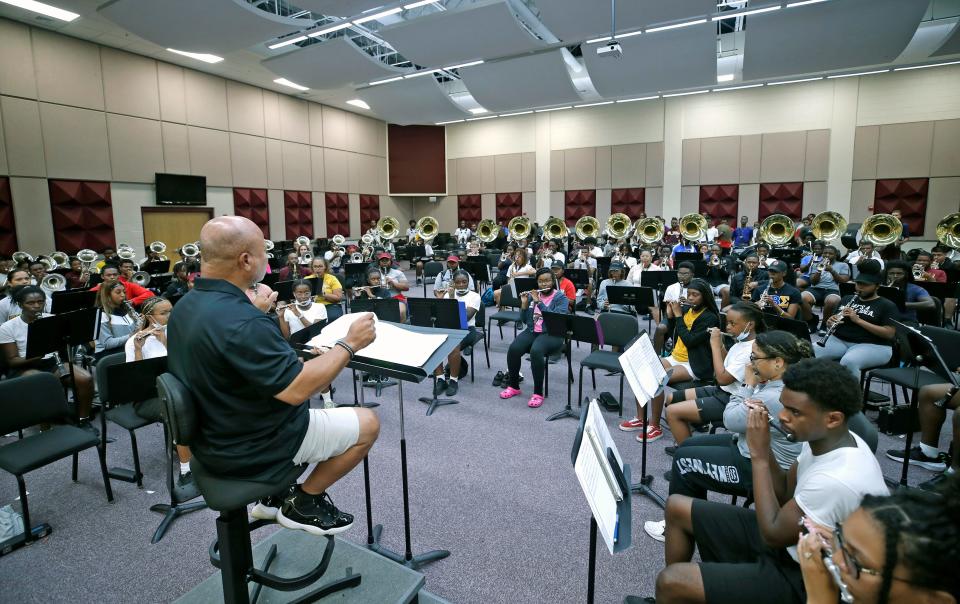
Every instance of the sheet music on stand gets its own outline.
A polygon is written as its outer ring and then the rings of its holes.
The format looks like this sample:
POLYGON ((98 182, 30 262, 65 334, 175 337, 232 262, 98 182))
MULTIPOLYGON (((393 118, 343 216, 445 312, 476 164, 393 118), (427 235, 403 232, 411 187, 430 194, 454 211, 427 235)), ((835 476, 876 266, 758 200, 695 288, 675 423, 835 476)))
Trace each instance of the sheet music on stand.
POLYGON ((655 350, 648 337, 640 337, 620 355, 619 361, 627 381, 640 404, 644 405, 658 393, 667 379, 667 375, 655 350))
POLYGON ((596 401, 592 399, 586 411, 587 417, 574 467, 575 473, 597 524, 598 529, 611 555, 619 539, 619 509, 625 497, 629 498, 629 489, 623 489, 605 452, 610 448, 618 464, 621 458, 613 442, 596 401))
MULTIPOLYGON (((406 365, 417 366, 423 365, 447 339, 448 335, 416 333, 389 323, 375 319, 376 340, 367 347, 357 353, 357 357, 389 362, 402 362, 406 365)), ((355 313, 342 316, 323 328, 321 333, 307 342, 307 346, 314 347, 331 348, 338 339, 344 338, 353 322, 360 317, 363 313, 355 313)))

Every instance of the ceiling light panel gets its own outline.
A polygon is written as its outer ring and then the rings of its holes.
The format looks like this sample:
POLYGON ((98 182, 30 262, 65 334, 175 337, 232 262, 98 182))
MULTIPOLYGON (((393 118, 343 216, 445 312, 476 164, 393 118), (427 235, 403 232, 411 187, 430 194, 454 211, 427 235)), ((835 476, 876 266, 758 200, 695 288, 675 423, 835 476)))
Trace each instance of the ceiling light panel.
POLYGON ((207 63, 214 64, 224 61, 223 57, 207 53, 199 53, 179 50, 171 48, 165 49, 169 52, 207 63))
POLYGON ((459 72, 463 83, 478 103, 493 112, 507 112, 527 109, 531 107, 579 103, 583 100, 577 92, 570 77, 562 52, 558 49, 543 53, 528 55, 462 69, 459 72))
POLYGON ((388 122, 402 125, 413 124, 432 124, 439 122, 464 119, 469 116, 459 106, 455 105, 443 88, 432 78, 416 78, 403 80, 385 85, 368 88, 362 91, 365 100, 378 117, 388 122))
MULTIPOLYGON (((573 42, 610 35, 610 4, 598 1, 578 0, 535 0, 540 13, 540 18, 550 31, 564 41, 573 42)), ((622 0, 616 4, 616 25, 619 30, 628 32, 640 30, 644 27, 716 14, 716 0, 622 0)))
POLYGON ((7 4, 66 22, 70 22, 80 17, 79 14, 59 8, 53 5, 33 0, 0 0, 0 3, 7 4))
POLYGON ((261 64, 272 73, 317 90, 329 90, 352 84, 357 85, 364 85, 373 80, 403 76, 401 71, 390 67, 370 56, 345 37, 341 37, 301 48, 263 60, 261 64))

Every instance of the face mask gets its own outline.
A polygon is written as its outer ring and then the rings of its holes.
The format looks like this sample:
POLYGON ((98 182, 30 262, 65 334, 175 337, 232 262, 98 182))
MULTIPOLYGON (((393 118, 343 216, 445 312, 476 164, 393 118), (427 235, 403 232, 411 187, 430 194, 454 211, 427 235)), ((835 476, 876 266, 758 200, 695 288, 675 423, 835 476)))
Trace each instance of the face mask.
POLYGON ((456 295, 459 296, 464 296, 470 291, 467 289, 457 289, 459 290, 455 290, 456 295))
POLYGON ((312 303, 312 300, 308 299, 309 300, 301 301, 297 301, 296 303, 298 307, 305 308, 309 307, 312 303))
POLYGON ((750 334, 750 330, 746 327, 742 332, 735 337, 736 342, 743 342, 749 339, 750 334))

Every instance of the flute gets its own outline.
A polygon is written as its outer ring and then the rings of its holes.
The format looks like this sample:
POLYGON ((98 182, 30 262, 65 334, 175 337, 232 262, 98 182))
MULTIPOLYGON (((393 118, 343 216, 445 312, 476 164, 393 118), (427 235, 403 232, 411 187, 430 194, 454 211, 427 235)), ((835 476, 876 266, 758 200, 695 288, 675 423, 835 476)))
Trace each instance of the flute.
MULTIPOLYGON (((834 561, 832 554, 825 549, 821 549, 820 552, 825 567, 839 591, 841 601, 847 604, 852 604, 855 600, 848 587, 843 580, 838 567, 834 561)), ((807 535, 810 532, 802 518, 800 519, 801 534, 807 535)))

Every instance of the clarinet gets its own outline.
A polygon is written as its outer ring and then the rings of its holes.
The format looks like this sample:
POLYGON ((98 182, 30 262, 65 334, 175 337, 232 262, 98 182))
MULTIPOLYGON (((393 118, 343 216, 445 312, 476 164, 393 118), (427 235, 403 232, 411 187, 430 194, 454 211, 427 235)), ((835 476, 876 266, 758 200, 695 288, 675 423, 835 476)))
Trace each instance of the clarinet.
POLYGON ((849 303, 841 306, 838 311, 841 315, 841 319, 838 321, 830 325, 825 334, 817 341, 817 345, 821 347, 825 347, 828 340, 834 333, 842 321, 842 313, 845 308, 859 300, 859 295, 854 293, 854 296, 849 303))
POLYGON ((770 287, 770 281, 768 281, 768 284, 761 294, 757 303, 758 307, 762 309, 766 309, 766 303, 763 298, 768 294, 770 287))

